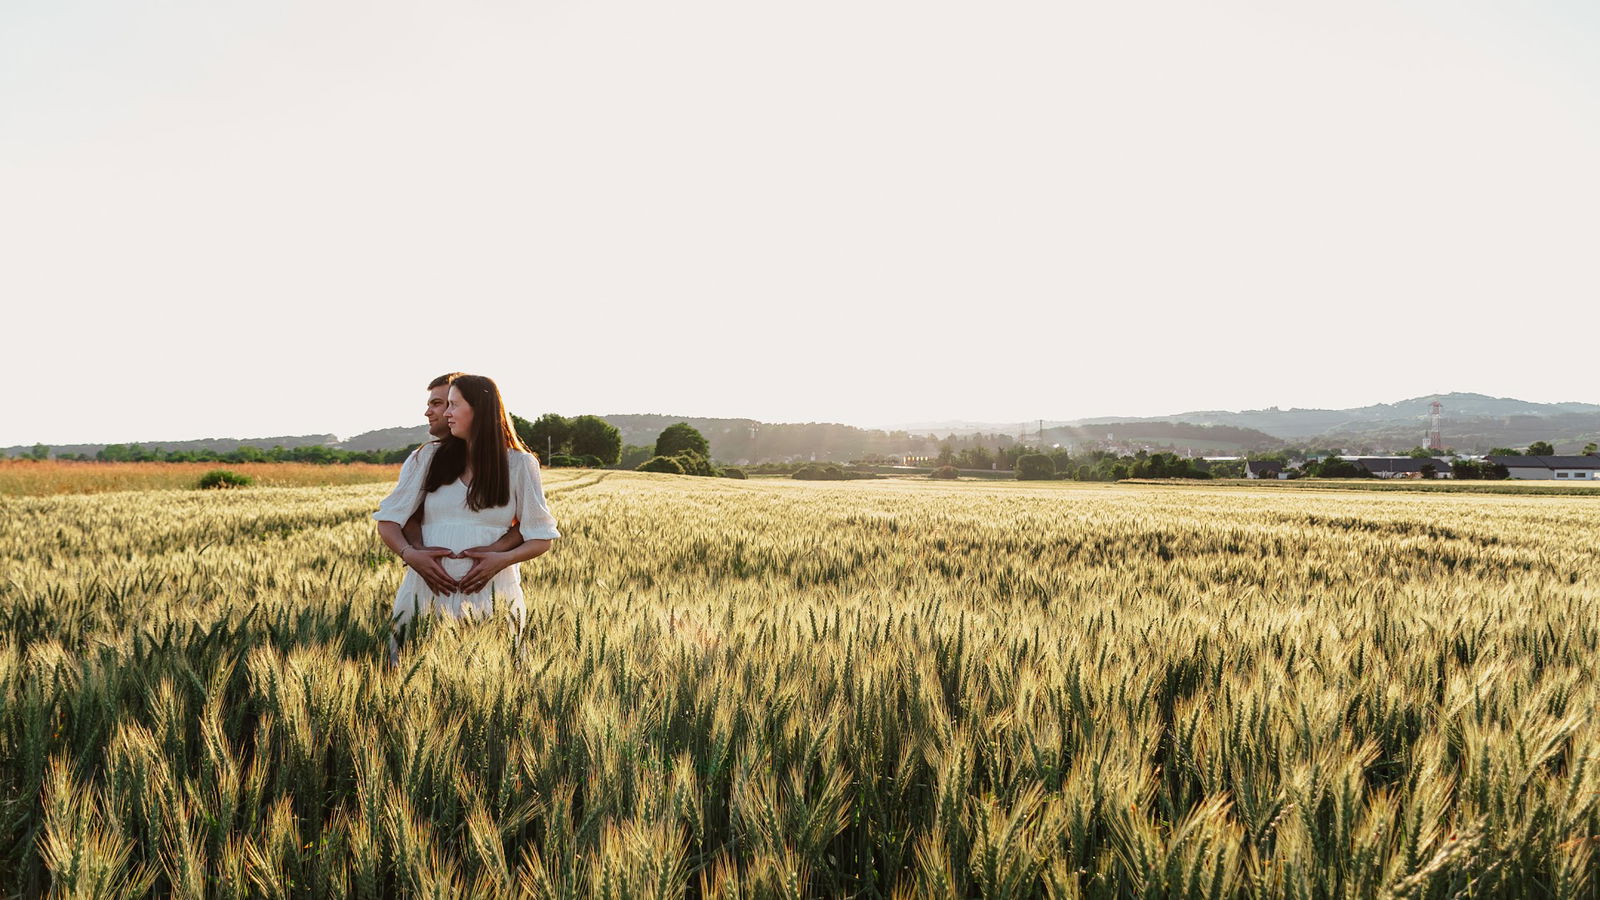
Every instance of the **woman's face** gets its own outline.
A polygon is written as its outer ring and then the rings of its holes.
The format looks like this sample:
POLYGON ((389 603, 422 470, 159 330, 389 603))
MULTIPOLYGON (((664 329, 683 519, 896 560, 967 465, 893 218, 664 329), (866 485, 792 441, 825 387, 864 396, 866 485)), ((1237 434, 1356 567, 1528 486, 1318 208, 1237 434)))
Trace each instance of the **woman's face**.
POLYGON ((458 389, 452 386, 449 391, 445 419, 451 434, 457 438, 466 440, 472 432, 472 428, 474 411, 461 394, 458 389))

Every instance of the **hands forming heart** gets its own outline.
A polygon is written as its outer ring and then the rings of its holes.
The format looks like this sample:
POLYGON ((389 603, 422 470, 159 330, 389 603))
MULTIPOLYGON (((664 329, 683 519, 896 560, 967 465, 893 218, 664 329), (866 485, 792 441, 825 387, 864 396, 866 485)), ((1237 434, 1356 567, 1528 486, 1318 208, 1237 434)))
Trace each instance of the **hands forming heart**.
POLYGON ((476 547, 457 552, 441 547, 419 547, 407 553, 407 562, 418 574, 435 594, 476 593, 484 588, 494 576, 508 565, 504 554, 485 547, 476 547), (452 577, 443 567, 441 559, 473 559, 474 563, 467 573, 459 578, 452 577))

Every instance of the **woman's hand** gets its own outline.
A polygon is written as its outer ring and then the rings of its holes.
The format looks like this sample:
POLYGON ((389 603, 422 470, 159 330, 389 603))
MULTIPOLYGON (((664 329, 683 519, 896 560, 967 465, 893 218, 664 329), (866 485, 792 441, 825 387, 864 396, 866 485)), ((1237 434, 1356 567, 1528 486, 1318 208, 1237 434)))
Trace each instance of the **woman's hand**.
POLYGON ((452 551, 446 548, 430 547, 409 547, 401 555, 401 559, 416 572, 436 595, 446 596, 454 593, 461 589, 459 583, 446 572, 439 559, 452 556, 452 551))
POLYGON ((492 578, 515 561, 510 553, 481 548, 471 548, 457 555, 457 558, 469 558, 474 560, 473 566, 459 581, 459 590, 464 593, 476 593, 486 587, 492 578))

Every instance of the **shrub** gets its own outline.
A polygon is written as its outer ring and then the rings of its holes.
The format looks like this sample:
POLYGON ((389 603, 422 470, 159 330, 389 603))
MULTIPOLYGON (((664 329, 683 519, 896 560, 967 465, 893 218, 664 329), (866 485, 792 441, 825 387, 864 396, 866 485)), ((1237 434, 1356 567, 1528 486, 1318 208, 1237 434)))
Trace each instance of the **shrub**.
POLYGON ((664 473, 681 475, 685 474, 684 468, 676 457, 655 456, 638 466, 636 471, 664 473))
POLYGON ((677 461, 685 474, 706 477, 715 477, 719 475, 719 471, 706 456, 696 452, 686 450, 670 457, 677 461))
POLYGON ((1054 478, 1056 474, 1054 460, 1049 456, 1042 454, 1028 454, 1018 458, 1015 465, 1016 476, 1018 480, 1044 480, 1054 478))
POLYGON ((580 466, 591 468, 602 468, 606 463, 601 457, 593 455, 585 455, 580 458, 580 466))
POLYGON ((245 487, 253 484, 254 479, 249 476, 222 469, 210 471, 204 474, 197 483, 197 489, 211 489, 245 487))
POLYGON ((749 477, 743 469, 735 467, 726 467, 722 469, 722 476, 728 478, 745 480, 749 477))
POLYGON ((800 480, 845 480, 847 475, 836 465, 827 465, 812 463, 802 467, 790 477, 800 480))
POLYGON ((584 460, 578 457, 562 454, 557 454, 551 457, 550 467, 581 467, 585 465, 584 460))
POLYGON ((930 475, 930 478, 952 480, 959 478, 959 472, 954 466, 947 465, 936 468, 930 475))

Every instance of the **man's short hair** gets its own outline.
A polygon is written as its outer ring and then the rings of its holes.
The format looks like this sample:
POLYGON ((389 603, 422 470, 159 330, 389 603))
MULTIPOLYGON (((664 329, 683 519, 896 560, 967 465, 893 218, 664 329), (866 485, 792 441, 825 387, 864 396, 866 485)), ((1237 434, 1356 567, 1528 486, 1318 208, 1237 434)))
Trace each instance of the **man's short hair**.
POLYGON ((436 388, 443 386, 447 386, 451 384, 465 373, 457 372, 453 372, 436 377, 430 382, 427 389, 431 391, 436 388))

